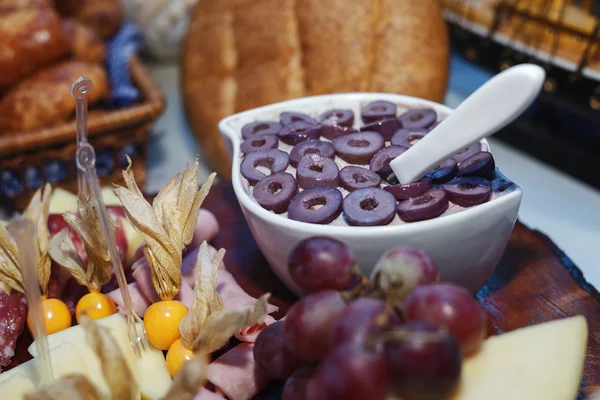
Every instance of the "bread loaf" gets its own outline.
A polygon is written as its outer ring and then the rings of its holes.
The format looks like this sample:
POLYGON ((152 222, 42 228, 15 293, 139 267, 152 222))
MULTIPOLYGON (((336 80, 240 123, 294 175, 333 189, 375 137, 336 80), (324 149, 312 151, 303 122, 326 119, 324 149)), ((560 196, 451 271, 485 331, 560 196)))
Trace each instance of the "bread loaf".
POLYGON ((69 44, 58 14, 50 8, 25 8, 0 16, 0 91, 8 88, 34 72, 67 56, 69 52, 69 44))
POLYGON ((71 53, 74 58, 81 61, 92 62, 103 62, 106 57, 106 49, 104 43, 98 34, 93 30, 75 20, 67 19, 63 21, 63 26, 67 34, 69 40, 71 53))
POLYGON ((39 72, 23 81, 7 92, 0 102, 0 134, 28 131, 50 126, 66 119, 74 113, 76 103, 70 93, 71 84, 81 76, 89 77, 95 86, 88 96, 88 103, 92 105, 107 97, 110 91, 107 75, 103 65, 78 61, 66 61, 39 72))
POLYGON ((353 91, 377 91, 406 94, 436 101, 443 101, 448 77, 449 47, 445 24, 438 0, 220 0, 216 1, 199 1, 194 10, 185 43, 182 70, 183 93, 187 117, 209 162, 221 176, 230 176, 228 159, 216 125, 225 116, 247 109, 300 96, 353 91))
POLYGON ((73 17, 83 24, 89 26, 103 38, 109 37, 117 32, 121 24, 123 18, 123 14, 118 0, 54 0, 57 10, 63 15, 69 17, 73 17))
POLYGON ((20 9, 31 8, 38 8, 43 7, 52 8, 53 6, 52 0, 0 0, 0 16, 20 9))

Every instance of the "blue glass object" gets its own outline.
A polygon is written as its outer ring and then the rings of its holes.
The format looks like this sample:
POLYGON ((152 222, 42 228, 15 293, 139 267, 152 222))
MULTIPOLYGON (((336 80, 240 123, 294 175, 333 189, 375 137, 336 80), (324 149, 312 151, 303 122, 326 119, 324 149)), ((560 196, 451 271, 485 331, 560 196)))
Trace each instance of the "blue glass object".
POLYGON ((99 177, 104 177, 109 176, 112 172, 114 168, 114 163, 113 154, 110 149, 100 150, 96 155, 96 172, 99 177))
POLYGON ((126 156, 130 157, 132 161, 134 160, 138 150, 137 145, 132 143, 131 143, 124 145, 121 150, 118 157, 118 163, 119 167, 124 168, 125 168, 129 165, 128 164, 126 156))
POLYGON ((44 172, 47 182, 51 184, 55 184, 60 182, 66 180, 68 176, 68 168, 66 163, 57 160, 53 160, 48 162, 44 165, 44 172))
POLYGON ((125 21, 118 32, 107 44, 108 53, 106 62, 108 74, 112 89, 109 101, 110 105, 116 108, 128 107, 136 103, 141 97, 141 93, 134 85, 132 81, 129 67, 130 57, 139 50, 141 43, 141 34, 138 28, 130 21, 125 21))
POLYGON ((41 172, 38 168, 31 166, 25 170, 25 183, 28 189, 35 190, 39 188, 43 185, 43 180, 41 172))
POLYGON ((0 172, 0 191, 6 196, 10 198, 14 198, 22 193, 24 189, 24 186, 18 175, 15 171, 7 169, 0 172))

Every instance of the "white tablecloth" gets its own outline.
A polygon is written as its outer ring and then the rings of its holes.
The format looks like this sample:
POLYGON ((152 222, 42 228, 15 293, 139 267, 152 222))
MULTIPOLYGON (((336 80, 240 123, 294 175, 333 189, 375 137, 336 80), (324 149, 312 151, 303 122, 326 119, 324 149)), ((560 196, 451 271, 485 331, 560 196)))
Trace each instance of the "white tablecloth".
MULTIPOLYGON (((520 220, 531 228, 538 229, 548 235, 574 262, 583 271, 586 278, 596 287, 600 289, 600 192, 527 155, 520 152, 511 147, 492 139, 490 141, 497 165, 505 175, 520 185, 525 193, 520 212, 520 220)), ((146 189, 150 191, 158 191, 171 177, 185 168, 186 164, 192 163, 200 150, 186 122, 181 100, 178 70, 177 65, 150 65, 152 72, 158 80, 168 99, 167 110, 154 127, 158 136, 150 143, 150 163, 146 189)), ((485 81, 486 74, 476 71, 470 71, 469 88, 459 84, 452 85, 452 80, 457 81, 455 69, 446 101, 448 105, 455 106, 473 89, 485 81)), ((201 174, 203 179, 211 172, 203 166, 201 174)), ((457 60, 453 60, 453 66, 457 64, 457 60)))

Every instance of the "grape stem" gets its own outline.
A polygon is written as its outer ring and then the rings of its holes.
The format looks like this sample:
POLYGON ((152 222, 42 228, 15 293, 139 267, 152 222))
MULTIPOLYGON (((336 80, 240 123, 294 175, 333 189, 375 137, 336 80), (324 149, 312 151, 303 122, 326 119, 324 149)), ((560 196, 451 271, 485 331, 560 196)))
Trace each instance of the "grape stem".
POLYGON ((402 329, 395 329, 385 332, 383 332, 382 336, 383 340, 388 341, 409 341, 432 342, 436 342, 444 339, 448 333, 443 330, 441 330, 434 332, 412 332, 402 329))

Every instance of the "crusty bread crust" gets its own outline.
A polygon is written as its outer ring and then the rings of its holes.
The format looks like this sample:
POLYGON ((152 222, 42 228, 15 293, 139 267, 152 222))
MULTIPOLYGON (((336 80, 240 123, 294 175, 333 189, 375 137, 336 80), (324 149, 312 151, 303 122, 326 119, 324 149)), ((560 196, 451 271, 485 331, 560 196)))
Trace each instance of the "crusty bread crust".
POLYGON ((271 103, 307 95, 356 91, 378 91, 407 94, 437 101, 443 101, 448 77, 449 47, 446 29, 438 0, 200 0, 195 8, 184 44, 182 67, 182 89, 187 117, 209 163, 222 177, 230 177, 230 164, 217 127, 218 121, 233 113, 271 103))
POLYGON ((110 89, 105 69, 101 64, 93 64, 80 61, 66 61, 41 71, 24 80, 7 92, 0 102, 0 134, 15 132, 29 131, 44 127, 48 127, 71 116, 75 110, 75 103, 70 93, 71 84, 82 75, 88 77, 93 81, 94 87, 87 99, 90 106, 108 97, 110 89))

